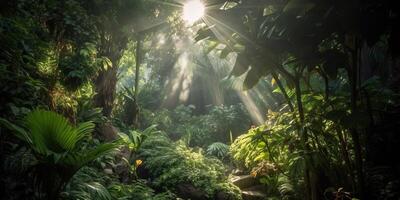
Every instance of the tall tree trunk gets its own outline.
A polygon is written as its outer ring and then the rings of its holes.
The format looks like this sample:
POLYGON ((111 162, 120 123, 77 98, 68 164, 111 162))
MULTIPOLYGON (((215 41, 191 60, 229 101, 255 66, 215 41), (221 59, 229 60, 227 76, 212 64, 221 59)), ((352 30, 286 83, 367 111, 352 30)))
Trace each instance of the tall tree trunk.
MULTIPOLYGON (((358 184, 357 192, 361 199, 365 199, 364 183, 364 179, 363 166, 362 157, 361 144, 359 134, 356 127, 354 125, 350 130, 354 146, 355 160, 355 164, 357 179, 357 186, 358 184)), ((351 90, 351 114, 354 119, 357 111, 357 97, 358 95, 357 86, 359 62, 359 48, 357 43, 355 46, 355 50, 352 54, 352 61, 351 69, 348 71, 349 75, 349 79, 351 90)))
POLYGON ((117 64, 115 60, 111 60, 112 62, 112 66, 107 68, 108 69, 100 71, 95 81, 95 88, 96 94, 94 98, 95 105, 102 108, 103 110, 103 115, 109 118, 112 112, 115 95, 116 91, 117 75, 117 68, 118 70, 117 64))
MULTIPOLYGON (((111 60, 111 66, 108 66, 107 69, 102 69, 99 73, 95 80, 95 88, 96 94, 94 98, 94 102, 97 107, 101 107, 103 110, 103 116, 110 117, 112 113, 116 93, 117 75, 119 62, 122 56, 128 42, 127 37, 123 33, 117 32, 109 33, 105 31, 100 31, 100 38, 101 38, 99 50, 98 51, 100 56, 103 56, 111 60)), ((100 24, 98 29, 102 30, 103 28, 100 24)))
POLYGON ((134 101, 134 109, 132 114, 134 115, 133 122, 133 123, 136 127, 138 126, 139 114, 138 96, 139 90, 140 72, 140 68, 142 56, 142 41, 141 35, 139 35, 137 40, 136 51, 136 57, 135 76, 135 82, 134 101))

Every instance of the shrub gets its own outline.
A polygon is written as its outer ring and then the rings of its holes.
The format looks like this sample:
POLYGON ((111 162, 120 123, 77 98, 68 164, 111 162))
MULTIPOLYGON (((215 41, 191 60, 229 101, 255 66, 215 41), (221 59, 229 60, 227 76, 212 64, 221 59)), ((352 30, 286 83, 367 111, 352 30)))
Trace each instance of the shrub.
POLYGON ((229 154, 229 146, 223 143, 219 142, 216 142, 208 146, 207 151, 207 155, 215 156, 216 157, 222 160, 228 158, 229 154))
POLYGON ((201 152, 195 152, 181 141, 173 142, 164 135, 157 134, 159 135, 152 135, 145 140, 139 150, 139 155, 144 162, 143 163, 144 167, 149 170, 155 186, 157 187, 166 188, 174 191, 179 184, 190 184, 203 192, 208 199, 213 199, 217 193, 222 191, 230 195, 232 199, 241 199, 239 191, 236 187, 228 183, 224 176, 224 168, 221 162, 217 159, 205 157, 201 152))

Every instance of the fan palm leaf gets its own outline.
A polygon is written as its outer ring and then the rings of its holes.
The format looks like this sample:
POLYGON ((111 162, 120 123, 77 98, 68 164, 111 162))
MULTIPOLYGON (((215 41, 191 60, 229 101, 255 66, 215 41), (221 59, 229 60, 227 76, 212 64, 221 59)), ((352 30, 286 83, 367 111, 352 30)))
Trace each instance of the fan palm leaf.
POLYGON ((92 149, 80 149, 78 143, 91 134, 95 125, 91 122, 85 122, 80 124, 76 127, 71 125, 66 118, 54 112, 37 109, 27 115, 23 123, 24 127, 20 127, 4 119, 0 118, 0 124, 13 131, 15 136, 24 141, 31 147, 38 161, 32 168, 32 172, 34 172, 34 178, 35 186, 39 192, 45 193, 48 199, 55 199, 66 184, 71 178, 80 168, 104 154, 114 149, 119 146, 120 142, 101 144, 92 149))

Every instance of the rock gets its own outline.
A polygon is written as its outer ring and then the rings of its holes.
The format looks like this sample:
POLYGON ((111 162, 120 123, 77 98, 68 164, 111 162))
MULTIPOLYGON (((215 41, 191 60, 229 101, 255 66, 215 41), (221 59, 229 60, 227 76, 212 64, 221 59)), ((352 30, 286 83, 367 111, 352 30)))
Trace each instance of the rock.
POLYGON ((176 188, 177 192, 177 195, 181 198, 185 199, 198 200, 206 200, 207 198, 205 192, 197 188, 195 188, 192 184, 186 183, 182 183, 184 184, 178 184, 176 188))
POLYGON ((228 193, 224 191, 218 191, 220 192, 216 192, 218 193, 216 194, 214 199, 217 200, 237 200, 236 196, 232 196, 234 195, 228 193))
POLYGON ((237 176, 246 174, 245 173, 243 170, 239 169, 234 169, 231 174, 237 176))
POLYGON ((104 171, 104 173, 109 175, 113 174, 113 170, 108 168, 106 168, 102 171, 104 171))
POLYGON ((261 191, 255 190, 242 190, 242 194, 243 200, 262 200, 266 198, 267 197, 265 193, 261 191))
POLYGON ((221 191, 219 192, 218 192, 216 196, 216 200, 228 200, 230 198, 229 194, 226 193, 222 191, 221 191))
POLYGON ((231 182, 235 185, 241 189, 244 189, 258 184, 258 182, 253 176, 249 175, 242 175, 240 176, 232 176, 234 177, 230 178, 230 182, 231 182))
POLYGON ((121 182, 125 183, 129 182, 131 178, 130 168, 129 164, 128 166, 125 162, 120 162, 114 166, 115 172, 118 176, 121 181, 121 182))

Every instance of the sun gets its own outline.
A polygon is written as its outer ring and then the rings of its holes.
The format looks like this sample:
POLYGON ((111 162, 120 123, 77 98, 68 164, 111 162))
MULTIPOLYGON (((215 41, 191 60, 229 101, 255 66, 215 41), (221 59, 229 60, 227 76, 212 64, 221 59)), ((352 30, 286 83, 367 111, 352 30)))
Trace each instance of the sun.
POLYGON ((202 18, 204 16, 205 8, 204 4, 199 0, 189 0, 185 5, 184 3, 182 19, 191 24, 202 18))

